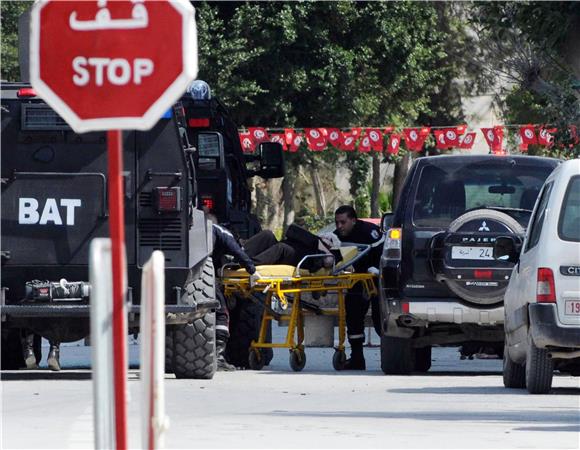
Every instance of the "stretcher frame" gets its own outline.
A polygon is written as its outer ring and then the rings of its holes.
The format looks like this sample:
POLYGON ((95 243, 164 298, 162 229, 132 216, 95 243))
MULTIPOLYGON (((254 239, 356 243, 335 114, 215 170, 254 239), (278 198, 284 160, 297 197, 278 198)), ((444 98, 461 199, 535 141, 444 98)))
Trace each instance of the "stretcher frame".
POLYGON ((290 366, 295 371, 300 371, 305 367, 306 359, 304 348, 304 324, 305 310, 313 310, 318 315, 338 317, 338 341, 332 361, 335 370, 343 370, 346 359, 345 347, 346 327, 345 293, 358 283, 362 284, 364 293, 369 297, 376 295, 377 291, 374 280, 376 275, 369 273, 346 272, 345 269, 361 258, 370 250, 370 245, 350 244, 358 247, 359 253, 356 257, 338 266, 334 265, 329 274, 317 274, 301 275, 301 266, 310 258, 328 257, 328 254, 308 255, 297 266, 292 276, 267 276, 254 280, 249 276, 224 276, 226 269, 232 266, 227 264, 221 269, 221 280, 226 298, 236 294, 245 299, 264 304, 258 340, 251 343, 249 351, 248 363, 251 370, 261 370, 265 363, 261 349, 270 348, 288 348, 290 352, 290 366), (323 309, 312 303, 302 300, 302 294, 315 292, 337 292, 338 307, 323 309), (266 343, 268 325, 272 320, 283 321, 288 320, 288 329, 285 341, 277 343, 266 343), (273 303, 278 301, 284 312, 291 306, 290 313, 276 311, 273 303), (256 297, 256 293, 266 294, 263 300, 256 297))

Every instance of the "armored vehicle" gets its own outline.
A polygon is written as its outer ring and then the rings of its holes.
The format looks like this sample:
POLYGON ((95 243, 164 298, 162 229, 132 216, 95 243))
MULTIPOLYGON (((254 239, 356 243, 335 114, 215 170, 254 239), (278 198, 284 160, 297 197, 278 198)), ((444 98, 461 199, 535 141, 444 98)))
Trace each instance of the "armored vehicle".
MULTIPOLYGON (((21 335, 32 332, 55 342, 75 341, 89 335, 89 314, 88 252, 91 239, 109 236, 108 224, 106 135, 102 132, 77 134, 25 84, 2 84, 2 91, 1 216, 2 294, 0 306, 2 321, 2 368, 22 367, 21 335)), ((166 362, 178 378, 211 378, 215 371, 215 280, 209 224, 199 206, 198 152, 189 137, 185 102, 180 101, 149 131, 127 131, 123 133, 126 255, 128 274, 129 332, 138 333, 141 268, 154 250, 162 250, 165 256, 166 276, 165 290, 167 323, 166 362)), ((40 354, 40 343, 37 338, 35 351, 40 354)))

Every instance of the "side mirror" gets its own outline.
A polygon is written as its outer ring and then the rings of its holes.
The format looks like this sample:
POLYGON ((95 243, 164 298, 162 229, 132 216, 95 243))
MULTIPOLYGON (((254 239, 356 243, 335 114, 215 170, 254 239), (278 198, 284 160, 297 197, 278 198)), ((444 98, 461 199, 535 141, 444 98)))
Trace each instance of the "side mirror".
POLYGON ((519 260, 519 254, 520 246, 518 242, 512 237, 507 236, 497 237, 494 244, 493 251, 493 257, 497 260, 510 262, 515 263, 519 260))
POLYGON ((259 144, 258 149, 258 154, 260 158, 260 167, 256 174, 266 179, 283 177, 285 172, 285 168, 283 152, 283 148, 280 143, 270 142, 264 142, 259 144))
POLYGON ((382 215, 380 226, 381 231, 384 233, 391 227, 394 215, 392 212, 390 213, 386 213, 382 215))

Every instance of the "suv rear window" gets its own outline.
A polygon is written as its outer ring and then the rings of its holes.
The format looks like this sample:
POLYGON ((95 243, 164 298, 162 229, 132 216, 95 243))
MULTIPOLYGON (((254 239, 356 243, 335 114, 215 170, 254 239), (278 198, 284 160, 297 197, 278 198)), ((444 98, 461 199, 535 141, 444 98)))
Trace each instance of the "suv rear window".
POLYGON ((560 215, 558 229, 560 238, 563 240, 580 242, 580 176, 573 176, 570 180, 562 206, 562 209, 560 215))
POLYGON ((528 165, 508 165, 503 162, 487 162, 475 163, 463 166, 444 167, 429 165, 423 168, 417 188, 413 213, 413 224, 418 227, 446 227, 455 219, 468 210, 486 207, 496 207, 514 217, 522 226, 526 227, 537 196, 545 180, 554 168, 550 167, 535 167, 528 165))

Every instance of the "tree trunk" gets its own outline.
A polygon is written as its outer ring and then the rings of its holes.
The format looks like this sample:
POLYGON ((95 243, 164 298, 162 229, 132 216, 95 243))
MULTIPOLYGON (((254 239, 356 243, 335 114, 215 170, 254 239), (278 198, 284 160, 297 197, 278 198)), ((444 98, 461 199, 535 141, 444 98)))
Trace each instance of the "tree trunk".
POLYGON ((398 204, 401 193, 405 179, 409 170, 411 159, 410 154, 407 152, 401 160, 397 161, 394 172, 393 185, 393 211, 395 210, 398 204))
POLYGON ((313 163, 310 166, 310 172, 311 174, 316 204, 317 213, 319 217, 325 217, 326 213, 326 201, 322 184, 318 170, 317 164, 313 163))
POLYGON ((371 203, 371 217, 376 218, 380 216, 379 205, 380 178, 380 155, 377 153, 373 153, 372 158, 372 178, 371 203))
POLYGON ((294 198, 296 182, 297 169, 289 164, 288 163, 287 168, 282 184, 282 199, 284 206, 284 215, 283 224, 284 232, 288 227, 288 226, 294 222, 295 218, 294 198))

